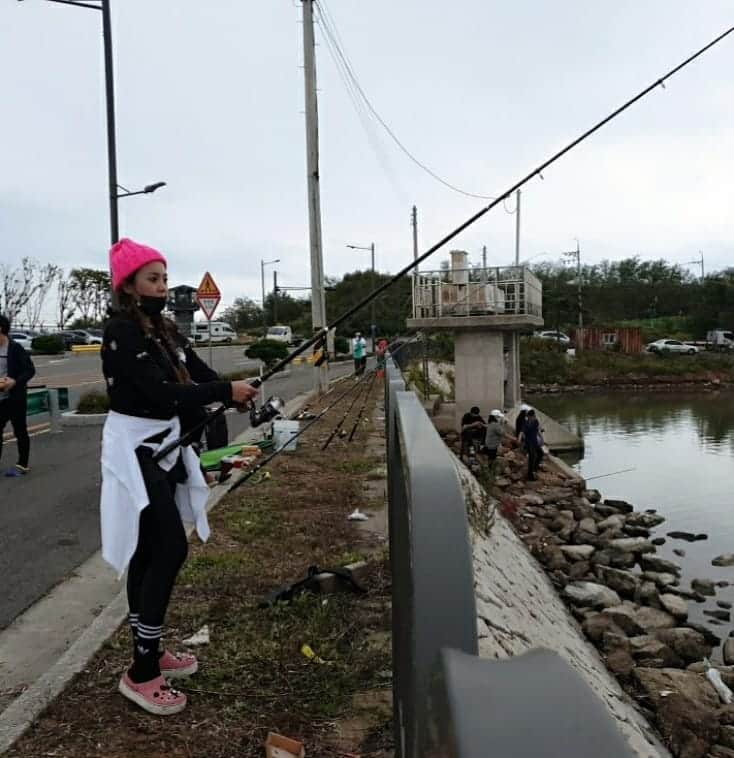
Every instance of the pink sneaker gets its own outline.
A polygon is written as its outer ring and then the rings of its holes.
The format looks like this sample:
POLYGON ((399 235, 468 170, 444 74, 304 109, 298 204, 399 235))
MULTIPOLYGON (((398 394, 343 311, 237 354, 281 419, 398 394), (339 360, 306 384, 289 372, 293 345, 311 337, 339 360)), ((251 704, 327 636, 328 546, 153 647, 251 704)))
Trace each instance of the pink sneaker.
POLYGON ((121 694, 148 712, 155 715, 171 715, 181 712, 185 707, 187 703, 186 695, 168 686, 163 675, 147 682, 136 683, 131 680, 127 672, 125 672, 119 682, 118 689, 121 694))
POLYGON ((178 678, 184 678, 192 675, 198 671, 198 663, 197 659, 194 655, 187 653, 178 653, 174 654, 166 650, 160 658, 159 663, 162 676, 173 679, 178 678))

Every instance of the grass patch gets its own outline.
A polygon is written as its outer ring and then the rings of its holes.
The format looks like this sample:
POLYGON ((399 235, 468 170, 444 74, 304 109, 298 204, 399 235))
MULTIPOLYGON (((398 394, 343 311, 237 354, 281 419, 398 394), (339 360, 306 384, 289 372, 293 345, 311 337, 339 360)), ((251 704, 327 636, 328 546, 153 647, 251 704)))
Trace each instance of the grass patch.
MULTIPOLYGON (((383 695, 390 684, 390 599, 390 576, 383 542, 345 519, 354 508, 364 506, 363 482, 378 461, 364 460, 364 449, 373 423, 361 425, 352 444, 336 438, 325 457, 320 448, 332 425, 316 426, 301 437, 297 454, 277 458, 269 468, 273 477, 256 485, 250 482, 228 496, 209 514, 213 534, 206 545, 193 540, 188 560, 180 573, 166 620, 166 646, 180 650, 181 641, 207 624, 212 644, 196 649, 201 671, 178 685, 190 698, 184 713, 167 718, 165 731, 159 721, 121 699, 116 690, 120 674, 129 664, 130 636, 125 624, 8 754, 8 758, 26 758, 53 754, 70 758, 90 758, 104 753, 107 758, 127 758, 136 754, 165 755, 175 758, 246 758, 262 756, 265 737, 271 729, 305 741, 309 758, 328 758, 347 753, 364 754, 373 726, 388 749, 391 745, 391 728, 377 728, 389 722, 389 709, 372 715, 362 737, 350 736, 348 746, 336 732, 334 722, 344 717, 351 723, 363 717, 355 704, 357 692, 383 695), (305 577, 309 565, 338 566, 361 560, 371 556, 364 594, 303 595, 290 602, 260 608, 261 601, 275 589, 305 577), (300 650, 307 643, 324 664, 309 660, 300 650)), ((347 406, 336 406, 332 418, 339 418, 347 406)), ((374 384, 373 400, 379 399, 383 387, 374 384)))

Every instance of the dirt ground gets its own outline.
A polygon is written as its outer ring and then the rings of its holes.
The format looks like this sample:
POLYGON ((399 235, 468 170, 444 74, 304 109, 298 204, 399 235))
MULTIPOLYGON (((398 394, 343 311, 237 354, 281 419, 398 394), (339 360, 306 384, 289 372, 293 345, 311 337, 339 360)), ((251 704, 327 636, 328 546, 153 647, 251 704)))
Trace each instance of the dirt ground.
MULTIPOLYGON (((365 453, 368 436, 375 433, 372 414, 384 388, 379 381, 358 387, 366 401, 357 400, 343 425, 346 437, 337 433, 326 451, 320 449, 355 396, 349 396, 299 439, 298 452, 281 455, 268 467, 270 479, 256 477, 225 498, 211 513, 212 537, 204 546, 193 537, 189 558, 179 578, 168 616, 165 646, 182 650, 181 641, 208 624, 212 644, 196 648, 201 672, 176 685, 190 697, 184 713, 166 718, 150 716, 117 694, 118 679, 132 657, 130 630, 122 627, 10 751, 7 758, 131 758, 246 758, 264 755, 263 744, 269 730, 305 741, 307 757, 388 756, 392 746, 391 719, 390 580, 385 543, 345 518, 357 507, 366 508, 364 481, 375 478, 381 462, 365 453), (309 566, 335 567, 366 558, 368 562, 364 594, 349 591, 331 595, 303 594, 292 602, 258 607, 269 591, 304 577, 309 566), (321 662, 309 661, 300 648, 307 643, 321 662), (351 443, 346 440, 363 406, 364 412, 351 443)), ((349 384, 341 382, 315 411, 345 391, 349 384)))

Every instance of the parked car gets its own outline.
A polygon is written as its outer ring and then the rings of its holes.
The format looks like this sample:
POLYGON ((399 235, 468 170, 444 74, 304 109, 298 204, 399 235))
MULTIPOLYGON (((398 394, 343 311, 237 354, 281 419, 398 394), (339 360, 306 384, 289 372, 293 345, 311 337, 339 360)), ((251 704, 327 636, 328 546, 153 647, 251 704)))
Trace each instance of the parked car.
POLYGON ((571 338, 563 332, 552 330, 550 331, 544 331, 534 334, 535 338, 555 341, 566 346, 570 346, 571 342, 571 338))
POLYGON ((673 353, 693 355, 697 354, 699 350, 696 346, 687 344, 679 340, 669 339, 662 339, 649 343, 646 347, 646 351, 654 353, 673 353))
POLYGON ((231 344, 238 340, 238 335, 227 322, 212 321, 211 325, 206 320, 202 322, 194 322, 192 325, 192 338, 195 343, 209 343, 210 327, 211 326, 211 338, 212 344, 220 343, 231 344))
POLYGON ((71 350, 72 346, 77 345, 87 345, 86 336, 80 334, 78 331, 64 330, 59 333, 63 340, 66 350, 71 350))
POLYGON ((71 330, 76 334, 80 336, 84 341, 82 344, 88 344, 86 345, 97 344, 102 344, 103 340, 101 334, 96 334, 97 330, 71 330))
POLYGON ((268 328, 266 335, 266 339, 276 341, 284 342, 287 344, 292 344, 293 338, 291 327, 284 325, 275 325, 268 328))
POLYGON ((22 331, 11 331, 9 334, 9 338, 21 345, 26 351, 30 352, 32 348, 32 340, 34 335, 30 332, 22 331))

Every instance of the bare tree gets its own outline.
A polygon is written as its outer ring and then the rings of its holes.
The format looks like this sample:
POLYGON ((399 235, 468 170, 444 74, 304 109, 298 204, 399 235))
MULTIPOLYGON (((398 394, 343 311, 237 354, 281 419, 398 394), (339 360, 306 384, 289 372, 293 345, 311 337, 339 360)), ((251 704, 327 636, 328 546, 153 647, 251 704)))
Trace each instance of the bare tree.
POLYGON ((59 329, 63 329, 77 310, 76 294, 74 281, 70 278, 65 278, 62 271, 58 279, 57 290, 57 314, 58 316, 57 325, 59 329))
POLYGON ((12 322, 16 318, 28 301, 34 294, 36 290, 35 272, 38 265, 30 258, 23 258, 20 266, 15 268, 7 264, 0 265, 0 309, 12 322))
POLYGON ((35 329, 39 322, 44 302, 48 293, 54 282, 62 273, 60 268, 54 264, 48 264, 42 265, 34 264, 34 284, 32 289, 32 293, 25 304, 25 310, 26 326, 31 329, 35 329))

